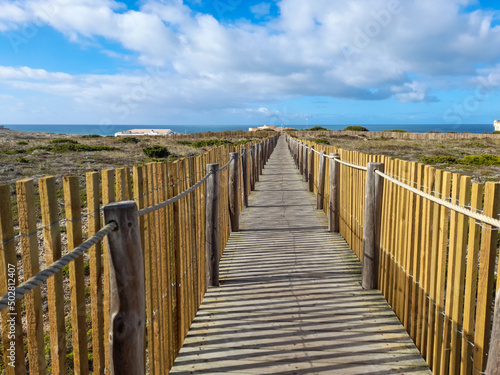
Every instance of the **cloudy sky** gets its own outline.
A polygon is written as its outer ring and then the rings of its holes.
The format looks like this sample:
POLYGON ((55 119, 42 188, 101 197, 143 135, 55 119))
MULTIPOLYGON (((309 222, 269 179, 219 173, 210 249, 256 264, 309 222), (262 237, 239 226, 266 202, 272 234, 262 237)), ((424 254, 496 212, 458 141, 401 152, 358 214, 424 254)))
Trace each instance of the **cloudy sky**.
POLYGON ((0 0, 0 124, 155 124, 159 125, 264 124, 468 124, 491 123, 500 116, 500 3, 496 0, 312 0, 247 1, 239 0, 152 0, 130 1, 96 0, 0 0))

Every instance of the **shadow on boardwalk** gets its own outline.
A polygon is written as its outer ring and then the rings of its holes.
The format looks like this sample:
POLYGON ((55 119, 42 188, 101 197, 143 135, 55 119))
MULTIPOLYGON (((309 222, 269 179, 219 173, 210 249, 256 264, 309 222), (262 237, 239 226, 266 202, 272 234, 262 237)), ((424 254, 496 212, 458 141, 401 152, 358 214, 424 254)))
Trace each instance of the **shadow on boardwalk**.
POLYGON ((327 219, 323 212, 315 210, 315 197, 309 192, 295 168, 283 138, 266 166, 262 177, 250 199, 250 207, 244 210, 240 219, 240 232, 232 234, 221 262, 221 287, 209 290, 170 374, 430 374, 428 367, 380 292, 363 290, 360 285, 360 263, 341 237, 327 232, 327 219))

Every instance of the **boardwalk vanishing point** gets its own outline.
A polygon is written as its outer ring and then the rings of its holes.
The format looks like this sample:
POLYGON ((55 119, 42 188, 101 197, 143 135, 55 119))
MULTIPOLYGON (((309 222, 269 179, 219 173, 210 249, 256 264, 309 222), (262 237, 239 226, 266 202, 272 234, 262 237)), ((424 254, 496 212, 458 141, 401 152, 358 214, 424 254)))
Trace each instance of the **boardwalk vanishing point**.
POLYGON ((282 136, 250 198, 249 207, 242 212, 240 219, 240 231, 231 234, 220 264, 220 287, 209 288, 170 374, 428 374, 432 373, 393 311, 379 291, 365 290, 361 287, 361 264, 340 235, 328 232, 327 216, 321 211, 315 209, 316 197, 307 188, 295 166, 282 136))

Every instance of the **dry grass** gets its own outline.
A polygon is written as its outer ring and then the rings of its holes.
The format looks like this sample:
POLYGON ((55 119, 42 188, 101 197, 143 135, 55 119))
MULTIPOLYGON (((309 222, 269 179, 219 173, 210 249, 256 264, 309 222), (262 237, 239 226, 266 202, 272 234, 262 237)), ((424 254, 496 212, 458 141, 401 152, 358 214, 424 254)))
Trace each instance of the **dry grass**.
MULTIPOLYGON (((405 140, 389 138, 376 138, 372 139, 359 136, 359 137, 340 136, 336 137, 322 137, 320 131, 315 138, 326 139, 333 146, 342 148, 348 150, 358 151, 371 154, 381 154, 409 161, 419 161, 422 157, 437 156, 449 156, 460 158, 471 155, 483 155, 487 154, 500 156, 500 139, 476 139, 454 140, 439 141, 433 140, 405 140)), ((436 164, 435 167, 472 176, 474 181, 478 182, 495 181, 500 181, 500 166, 469 165, 455 164, 436 164)))

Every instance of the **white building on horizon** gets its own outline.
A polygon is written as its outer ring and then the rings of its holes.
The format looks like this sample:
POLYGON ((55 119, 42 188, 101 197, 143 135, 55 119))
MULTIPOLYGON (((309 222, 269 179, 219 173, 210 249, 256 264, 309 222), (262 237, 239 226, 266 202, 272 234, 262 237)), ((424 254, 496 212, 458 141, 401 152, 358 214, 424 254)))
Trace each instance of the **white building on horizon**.
POLYGON ((169 129, 129 129, 131 130, 127 130, 115 133, 115 137, 120 136, 170 136, 176 134, 178 134, 169 129))

